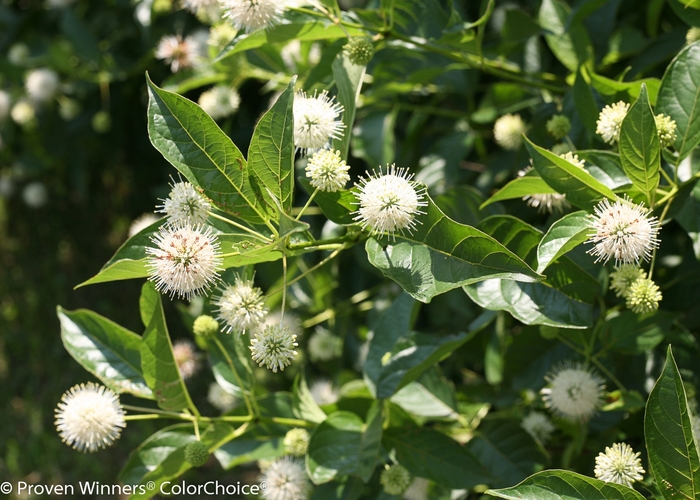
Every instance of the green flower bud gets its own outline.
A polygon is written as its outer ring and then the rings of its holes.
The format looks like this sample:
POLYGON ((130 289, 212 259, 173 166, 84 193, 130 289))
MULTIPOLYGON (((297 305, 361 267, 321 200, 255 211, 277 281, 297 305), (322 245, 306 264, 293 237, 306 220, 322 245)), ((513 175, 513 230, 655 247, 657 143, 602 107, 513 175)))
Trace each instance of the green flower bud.
POLYGON ((209 449, 205 444, 200 441, 195 441, 188 444, 185 448, 184 455, 185 453, 185 460, 190 463, 194 467, 201 467, 208 461, 209 455, 209 449))
POLYGON ((219 324, 213 317, 206 315, 200 315, 195 321, 193 327, 193 331, 196 336, 200 336, 204 337, 213 336, 217 334, 219 330, 219 324))
POLYGON ((686 40, 687 44, 691 44, 699 40, 700 40, 700 28, 698 27, 691 27, 686 34, 686 40))
POLYGON ((643 279, 646 278, 646 272, 634 265, 630 264, 624 264, 610 274, 610 289, 616 292, 616 297, 626 297, 631 285, 639 279, 643 279))
POLYGON ((677 135, 676 131, 677 127, 676 121, 663 114, 659 114, 654 117, 661 148, 665 148, 671 145, 675 142, 677 135))
POLYGON ((349 42, 344 46, 344 50, 348 57, 351 63, 360 66, 366 66, 371 60, 375 51, 374 46, 370 38, 362 37, 355 37, 349 39, 349 42))
POLYGON ((398 464, 387 467, 380 475, 380 482, 384 489, 384 492, 390 495, 400 495, 407 489, 411 482, 412 478, 408 470, 404 467, 398 464))
POLYGON ((630 287, 627 294, 627 307, 638 314, 643 314, 658 309, 658 304, 662 299, 662 295, 658 286, 651 279, 641 278, 635 281, 630 287))
POLYGON ((554 115, 546 124, 546 128, 549 134, 551 134, 554 138, 558 140, 562 139, 568 135, 571 129, 571 123, 568 117, 564 115, 554 115))
POLYGON ((286 453, 293 456, 303 456, 307 454, 310 437, 309 432, 302 428, 295 428, 288 431, 284 438, 283 443, 284 444, 286 453))

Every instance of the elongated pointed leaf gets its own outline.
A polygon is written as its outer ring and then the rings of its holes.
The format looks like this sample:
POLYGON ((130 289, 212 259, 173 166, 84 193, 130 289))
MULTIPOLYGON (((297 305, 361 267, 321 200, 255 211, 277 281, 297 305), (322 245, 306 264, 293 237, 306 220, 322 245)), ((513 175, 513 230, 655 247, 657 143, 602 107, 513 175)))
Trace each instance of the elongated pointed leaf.
POLYGON ((251 174, 257 179, 260 186, 263 198, 267 200, 268 210, 273 210, 278 203, 286 213, 292 206, 292 197, 294 189, 294 156, 295 150, 293 134, 294 130, 293 106, 296 78, 292 78, 286 89, 280 96, 272 107, 265 113, 256 126, 250 143, 248 155, 248 168, 251 174), (273 196, 276 200, 270 200, 269 196, 273 196))
POLYGON ((629 110, 622 123, 619 138, 620 158, 623 169, 634 185, 650 198, 657 187, 660 179, 660 145, 653 112, 649 104, 646 86, 642 85, 639 97, 629 110))
POLYGON ((645 437, 649 458, 650 468, 664 498, 668 500, 687 499, 696 499, 700 494, 700 459, 693 435, 693 426, 688 410, 688 402, 682 380, 669 345, 665 365, 661 375, 657 381, 648 398, 644 419, 645 437))
POLYGON ((499 278, 531 282, 542 278, 520 258, 492 237, 472 227, 460 224, 450 219, 429 198, 425 213, 417 218, 421 222, 413 234, 397 235, 395 240, 370 238, 365 245, 370 262, 385 275, 398 283, 404 290, 422 302, 429 302, 434 296, 458 287, 492 278, 499 278))
POLYGON ((57 312, 61 327, 61 338, 66 349, 83 367, 98 378, 108 387, 118 393, 130 393, 139 397, 153 399, 153 393, 146 383, 141 368, 141 358, 140 351, 141 337, 106 318, 88 310, 67 311, 59 306, 57 312))
POLYGON ((554 223, 549 229, 540 242, 537 248, 537 260, 538 262, 537 271, 541 273, 554 261, 574 248, 585 241, 590 230, 589 225, 588 214, 584 211, 579 211, 563 217, 554 223))
POLYGON ((562 158, 532 143, 529 139, 525 138, 525 144, 532 157, 535 168, 542 178, 554 189, 558 192, 566 195, 567 201, 580 208, 590 210, 599 201, 603 198, 616 199, 615 193, 584 170, 575 166, 562 158))
POLYGON ((155 148, 193 184, 198 187, 222 210, 252 224, 259 224, 269 219, 274 208, 263 206, 259 200, 261 187, 251 184, 247 162, 237 147, 210 117, 195 103, 177 94, 160 89, 148 78, 149 103, 148 110, 148 128, 150 140, 155 148))
POLYGON ((341 50, 338 54, 332 65, 332 70, 338 90, 338 102, 343 105, 344 109, 342 120, 345 125, 345 133, 341 139, 335 139, 333 142, 334 149, 339 150, 343 159, 347 159, 356 111, 356 103, 361 91, 362 81, 367 66, 358 66, 350 62, 341 50))
POLYGON ((244 397, 243 392, 250 394, 254 379, 252 369, 250 365, 250 355, 237 331, 229 335, 219 335, 216 342, 209 342, 209 358, 213 374, 220 386, 227 392, 240 398, 244 397))
MULTIPOLYGON (((172 346, 166 324, 161 300, 158 300, 153 311, 153 314, 143 335, 141 345, 141 360, 144 377, 148 385, 152 389, 159 406, 166 410, 180 410, 194 407, 186 387, 181 377, 173 355, 172 346)), ((152 282, 145 285, 153 287, 152 282)))
POLYGON ((315 401, 307 385, 306 380, 302 373, 295 379, 292 398, 294 415, 298 418, 318 423, 324 421, 327 417, 315 401))
POLYGON ((580 68, 578 68, 575 82, 573 88, 573 97, 576 110, 587 131, 592 134, 595 133, 599 110, 592 93, 590 87, 583 77, 580 68))
POLYGON ((547 470, 533 475, 514 487, 496 490, 487 490, 487 494, 496 497, 515 500, 591 500, 596 499, 615 500, 644 500, 643 496, 629 487, 613 483, 608 483, 572 472, 563 470, 547 470))
POLYGON ((623 186, 631 185, 631 182, 624 172, 620 162, 619 154, 610 151, 594 150, 579 150, 575 152, 581 159, 586 161, 586 168, 591 175, 607 187, 613 190, 623 186))
POLYGON ((521 198, 535 194, 553 194, 558 192, 551 187, 540 177, 536 175, 530 175, 517 178, 511 181, 502 188, 482 204, 479 208, 482 209, 489 205, 498 201, 521 198))
POLYGON ((673 147, 678 151, 680 159, 685 158, 700 142, 700 43, 696 42, 683 49, 674 59, 668 67, 662 79, 656 111, 671 117, 677 123, 677 138, 673 147))
POLYGON ((570 71, 574 72, 592 56, 591 42, 582 23, 577 23, 567 26, 570 10, 567 4, 558 0, 544 0, 541 5, 539 13, 539 23, 548 33, 545 37, 546 42, 559 61, 570 71))

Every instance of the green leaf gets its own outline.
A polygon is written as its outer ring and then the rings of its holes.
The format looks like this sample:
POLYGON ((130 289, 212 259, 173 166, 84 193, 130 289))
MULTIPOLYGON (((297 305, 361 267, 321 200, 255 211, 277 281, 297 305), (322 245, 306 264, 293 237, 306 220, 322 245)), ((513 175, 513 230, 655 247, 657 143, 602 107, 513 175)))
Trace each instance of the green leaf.
POLYGON ((640 189, 651 200, 660 180, 660 145, 653 112, 649 104, 646 86, 642 85, 640 96, 630 108, 623 121, 621 127, 619 140, 620 158, 623 169, 634 185, 640 189))
POLYGON ((391 351, 391 356, 382 358, 382 366, 376 386, 376 398, 389 398, 398 390, 419 377, 427 368, 440 361, 448 356, 473 336, 462 333, 440 337, 411 332, 410 334, 403 336, 396 342, 391 351))
POLYGON ((146 283, 142 284, 141 293, 139 299, 139 307, 140 317, 144 327, 147 327, 157 307, 158 302, 160 302, 160 294, 151 283, 146 283))
POLYGON ((566 195, 567 201, 580 208, 590 210, 602 198, 616 199, 616 196, 612 190, 597 180, 588 173, 554 154, 532 143, 529 139, 525 138, 525 144, 532 157, 534 166, 542 178, 554 189, 558 192, 566 195))
POLYGON ((57 312, 61 327, 61 339, 68 353, 88 371, 97 377, 109 388, 118 393, 129 393, 142 398, 153 399, 154 395, 146 383, 141 368, 141 356, 140 351, 141 337, 102 316, 87 310, 67 311, 59 306, 57 312))
POLYGON ((381 442, 382 430, 381 402, 377 401, 373 405, 369 412, 367 426, 365 427, 360 417, 353 413, 341 411, 332 414, 315 429, 310 440, 307 461, 307 469, 314 484, 320 484, 328 482, 339 476, 348 475, 357 475, 366 483, 371 476, 377 460, 381 442))
POLYGON ((679 0, 681 4, 685 5, 684 6, 692 8, 697 10, 700 9, 700 0, 679 0))
POLYGON ((150 238, 158 232, 160 227, 167 222, 165 219, 161 219, 145 228, 125 242, 95 276, 76 286, 76 288, 92 284, 121 280, 138 278, 142 278, 148 275, 145 264, 143 261, 146 257, 146 248, 154 246, 150 238))
POLYGON ((681 50, 668 67, 662 79, 656 112, 665 114, 677 122, 677 138, 674 145, 679 154, 679 161, 687 156, 700 142, 700 43, 695 42, 681 50))
POLYGON ((366 70, 366 66, 358 66, 353 64, 347 59, 341 50, 332 64, 332 70, 338 91, 338 102, 343 105, 344 109, 343 116, 343 122, 345 125, 345 131, 341 139, 334 139, 333 144, 333 148, 341 152, 341 157, 345 160, 347 159, 356 111, 356 103, 361 91, 362 81, 366 70))
POLYGON ((546 470, 533 475, 514 487, 497 490, 487 490, 486 494, 505 499, 534 500, 644 500, 643 496, 629 487, 613 483, 608 483, 572 472, 563 470, 546 470))
POLYGON ((248 166, 244 157, 236 146, 211 118, 196 104, 177 94, 160 89, 148 78, 149 103, 148 110, 148 129, 150 139, 154 147, 194 185, 201 188, 206 196, 211 199, 218 208, 252 224, 259 224, 268 220, 269 208, 262 205, 258 198, 261 194, 259 187, 253 185, 249 177, 248 166))
POLYGON ((586 240, 590 231, 589 226, 588 214, 584 211, 580 211, 566 215, 554 223, 549 229, 538 245, 537 250, 537 260, 538 264, 537 271, 541 273, 553 262, 586 240))
MULTIPOLYGON (((159 406, 166 410, 180 410, 194 407, 186 387, 181 377, 173 355, 172 346, 166 324, 161 300, 158 300, 152 316, 143 335, 140 348, 141 356, 141 361, 144 377, 148 385, 153 391, 159 406)), ((154 287, 153 283, 148 283, 144 286, 154 287)))
POLYGON ((313 398, 307 385, 306 380, 302 373, 296 377, 293 388, 292 400, 293 402, 293 412, 296 418, 303 419, 316 423, 320 423, 326 419, 326 415, 320 408, 313 398))
POLYGON ((676 500, 680 498, 695 499, 700 495, 700 459, 694 437, 692 421, 688 409, 688 403, 684 386, 669 344, 667 351, 666 363, 662 372, 648 398, 644 421, 645 437, 651 471, 664 498, 668 500, 676 500))
POLYGON ((693 248, 696 259, 700 260, 700 184, 695 184, 678 212, 675 216, 676 220, 687 233, 693 244, 693 248))
POLYGON ((502 486, 511 485, 521 481, 548 463, 548 459, 534 440, 521 426, 519 422, 492 420, 483 422, 477 429, 474 436, 468 443, 468 449, 490 472, 495 480, 489 484, 493 486, 502 486))
POLYGON ((210 344, 208 351, 212 371, 216 380, 225 391, 242 399, 244 392, 250 394, 254 382, 254 378, 250 362, 250 354, 246 348, 240 335, 235 332, 229 335, 218 335, 215 342, 206 341, 210 344), (239 375, 240 379, 234 374, 234 370, 239 375))
POLYGON ((586 170, 595 178, 610 189, 614 190, 620 187, 630 185, 631 182, 622 169, 619 155, 610 151, 592 150, 579 150, 575 152, 581 159, 586 161, 586 170))
POLYGON ((571 10, 565 3, 558 0, 543 0, 539 12, 539 24, 550 33, 544 37, 548 45, 557 58, 569 71, 573 72, 592 57, 591 41, 582 23, 572 23, 569 27, 566 23, 571 10))
POLYGON ((590 134, 594 134, 596 129, 596 124, 599 114, 599 110, 589 86, 582 75, 580 67, 578 68, 575 81, 573 87, 573 96, 575 107, 585 127, 590 134))
POLYGON ((477 485, 491 482, 493 479, 489 472, 468 449, 442 433, 426 428, 419 428, 408 430, 389 429, 385 434, 384 445, 389 450, 394 449, 397 461, 410 471, 412 475, 429 479, 444 487, 456 489, 470 489, 477 485))
MULTIPOLYGON (((268 210, 274 210, 277 204, 281 205, 284 212, 288 213, 292 206, 292 198, 294 190, 294 158, 295 150, 293 133, 294 131, 293 106, 296 78, 294 77, 272 107, 265 113, 256 126, 250 144, 248 154, 248 168, 250 172, 258 181, 261 187, 262 196, 267 202, 268 210)), ((276 211, 269 215, 276 215, 276 211)))
MULTIPOLYGON (((357 199, 351 190, 341 190, 334 192, 324 192, 319 190, 314 199, 326 217, 337 224, 346 225, 352 225, 357 223, 353 219, 352 213, 357 209, 357 199)), ((299 177, 298 181, 310 196, 316 189, 310 184, 309 180, 303 177, 299 177)))
POLYGON ((624 82, 610 79, 592 72, 584 67, 582 70, 590 79, 591 84, 600 94, 614 98, 620 93, 626 93, 629 99, 637 99, 641 91, 642 85, 646 85, 648 93, 649 102, 654 106, 657 101, 661 81, 657 78, 647 78, 631 82, 624 82))
POLYGON ((460 224, 447 218, 428 196, 428 205, 425 209, 426 214, 416 217, 419 223, 413 234, 397 234, 395 240, 370 238, 366 244, 369 261, 386 276, 394 280, 416 299, 428 303, 434 296, 461 286, 493 278, 526 281, 534 281, 542 278, 516 255, 490 236, 472 227, 460 224))
POLYGON ((399 390, 391 397, 391 401, 413 415, 426 418, 434 418, 454 420, 458 418, 457 405, 454 388, 450 382, 440 374, 438 369, 434 367, 424 372, 419 379, 412 382, 399 390))
POLYGON ((511 199, 521 198, 535 194, 553 194, 558 192, 551 187, 538 175, 527 175, 512 180, 482 204, 479 208, 482 209, 491 204, 500 201, 511 199))
POLYGON ((647 314, 639 315, 631 311, 624 311, 613 318, 607 319, 600 334, 601 343, 608 349, 631 355, 644 353, 653 349, 663 341, 666 332, 670 331, 673 323, 680 318, 679 314, 666 311, 657 311, 647 314))

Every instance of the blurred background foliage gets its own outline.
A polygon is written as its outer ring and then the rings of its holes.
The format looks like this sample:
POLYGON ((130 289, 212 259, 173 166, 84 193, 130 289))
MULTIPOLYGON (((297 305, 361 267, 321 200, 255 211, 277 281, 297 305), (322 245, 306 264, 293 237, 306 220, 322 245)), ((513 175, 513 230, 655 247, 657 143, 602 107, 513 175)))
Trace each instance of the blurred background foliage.
MULTIPOLYGON (((169 65, 153 56, 159 41, 168 34, 207 39, 212 22, 203 12, 196 16, 170 0, 40 1, 36 0, 0 1, 0 89, 9 94, 11 105, 0 121, 0 480, 69 484, 88 479, 111 484, 133 448, 160 426, 146 421, 130 425, 118 444, 93 456, 70 451, 55 434, 53 411, 63 391, 89 377, 62 347, 55 307, 91 309, 141 333, 137 304, 141 283, 128 281, 73 289, 95 274, 126 238, 131 222, 167 196, 172 169, 150 144, 146 127, 146 70, 153 81, 195 100, 214 83, 229 83, 242 97, 237 113, 218 122, 244 152, 257 119, 293 74, 300 74, 307 90, 331 85, 330 63, 345 39, 270 45, 215 61, 223 45, 202 44, 200 63, 173 74, 169 65), (31 117, 15 115, 15 105, 26 100, 25 80, 31 69, 51 68, 61 81, 51 100, 31 107, 31 117)), ((473 225, 488 214, 518 211, 527 222, 544 227, 547 217, 517 200, 478 209, 480 203, 530 162, 524 150, 504 151, 493 142, 493 120, 506 113, 520 113, 528 124, 528 137, 543 147, 555 145, 543 125, 557 111, 572 118, 571 138, 579 150, 603 145, 585 126, 587 117, 567 68, 556 59, 545 41, 539 1, 497 2, 490 20, 470 38, 456 27, 451 35, 442 31, 450 5, 473 22, 488 9, 488 1, 398 1, 396 24, 405 32, 429 38, 452 37, 457 51, 493 62, 486 68, 407 46, 402 39, 381 40, 368 69, 353 134, 350 162, 354 179, 366 170, 392 162, 411 169, 453 219, 473 225)), ((700 26, 700 13, 685 8, 676 0, 580 0, 572 3, 572 16, 590 39, 594 53, 589 72, 622 82, 661 77, 670 60, 685 44, 689 27, 700 26)), ((334 333, 344 338, 343 363, 313 363, 311 377, 331 378, 337 386, 359 375, 354 370, 368 322, 398 294, 398 287, 386 283, 357 248, 325 270, 292 287, 290 302, 306 328, 302 346, 320 320, 331 318, 334 333)), ((554 349, 538 328, 519 325, 509 316, 503 316, 441 366, 447 379, 461 383, 458 398, 506 407, 519 398, 530 399, 552 361, 571 355, 563 345, 554 349), (508 346, 498 343, 507 327, 517 334, 508 346), (522 364, 534 358, 538 362, 524 371, 522 364)), ((676 245, 663 245, 658 279, 665 283, 664 310, 684 312, 685 331, 668 330, 665 339, 687 347, 675 352, 686 381, 698 383, 691 357, 697 350, 696 336, 688 332, 700 326, 696 288, 700 275, 691 240, 672 222, 663 237, 676 245)), ((459 331, 475 320, 479 310, 459 289, 439 297, 421 310, 416 329, 439 333, 459 331)), ((188 307, 167 303, 171 332, 174 338, 190 337, 189 326, 201 303, 188 307)), ((628 94, 623 84, 604 92, 601 84, 587 94, 598 108, 628 94)), ((257 280, 265 290, 279 283, 280 263, 258 266, 257 280)), ((370 19, 380 0, 340 1, 358 17, 370 19)), ((203 377, 188 382, 197 404, 207 408, 206 393, 211 380, 203 377)), ((287 389, 295 372, 291 369, 268 383, 269 390, 287 389)), ((643 364, 659 362, 653 357, 628 357, 629 373, 644 372, 643 364)), ((188 473, 187 479, 225 474, 217 465, 188 473)), ((607 413, 592 422, 593 428, 608 429, 620 415, 607 413)), ((597 449, 582 453, 580 462, 590 464, 597 449)), ((648 381, 622 380, 641 390, 648 381)), ((593 272, 590 259, 578 258, 579 264, 593 272)), ((640 426, 633 420, 624 425, 634 433, 640 426)))

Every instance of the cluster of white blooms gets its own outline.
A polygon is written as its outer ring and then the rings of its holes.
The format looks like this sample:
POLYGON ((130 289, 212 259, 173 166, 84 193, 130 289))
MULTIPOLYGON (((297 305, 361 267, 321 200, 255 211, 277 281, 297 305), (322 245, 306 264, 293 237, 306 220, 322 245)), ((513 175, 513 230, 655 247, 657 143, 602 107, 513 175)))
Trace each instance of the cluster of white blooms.
POLYGON ((611 105, 606 105, 599 115, 597 123, 596 133, 600 135, 606 143, 613 144, 619 140, 619 136, 622 123, 629 109, 630 105, 624 101, 620 101, 611 105))
POLYGON ((184 38, 180 35, 165 35, 159 42, 155 52, 155 57, 170 65, 172 72, 176 72, 193 66, 197 55, 194 39, 190 35, 184 38))
POLYGON ((341 338, 334 335, 329 331, 325 329, 318 329, 309 339, 307 347, 308 349, 309 355, 312 361, 329 361, 338 357, 342 354, 343 342, 341 338))
POLYGON ((164 213, 171 225, 195 225, 207 223, 208 213, 211 209, 211 204, 202 196, 197 191, 191 183, 187 182, 178 182, 171 185, 171 190, 168 198, 164 200, 162 205, 157 206, 156 213, 164 213))
POLYGON ((522 135, 526 130, 526 125, 520 115, 506 114, 496 120, 493 131, 494 135, 494 139, 498 145, 504 149, 514 151, 519 149, 522 144, 522 135))
POLYGON ((250 348, 252 355, 252 359, 261 366, 264 366, 276 373, 278 369, 284 371, 285 367, 289 366, 294 358, 298 353, 294 348, 298 346, 295 335, 290 332, 288 328, 280 324, 279 325, 267 326, 261 331, 255 333, 255 337, 251 341, 250 348))
POLYGON ((382 236, 386 235, 395 239, 396 233, 410 232, 416 228, 416 216, 424 213, 420 208, 429 205, 425 199, 425 188, 412 181, 412 176, 407 170, 390 165, 385 174, 379 173, 373 173, 366 178, 362 178, 357 186, 359 190, 358 201, 359 208, 354 213, 354 219, 360 223, 363 229, 368 229, 372 234, 382 236))
MULTIPOLYGON (((565 195, 558 193, 535 193, 524 196, 523 199, 529 207, 537 208, 539 212, 559 213, 570 207, 570 205, 566 199, 565 195)), ((533 166, 528 166, 527 168, 523 169, 518 172, 518 177, 523 177, 533 170, 533 166)))
POLYGON ((122 430, 126 425, 124 417, 125 413, 116 394, 111 389, 89 382, 74 386, 63 395, 55 413, 56 417, 55 424, 60 436, 65 443, 83 452, 87 451, 93 452, 111 445, 120 435, 122 430))
POLYGON ((544 413, 533 411, 523 418, 520 426, 533 437, 541 443, 544 444, 550 439, 552 433, 554 432, 555 428, 550 419, 544 413))
POLYGON ((661 148, 665 148, 673 144, 677 137, 677 123, 669 117, 663 114, 659 114, 655 116, 655 123, 661 148))
POLYGON ((310 439, 310 435, 308 431, 302 428, 294 428, 289 430, 285 436, 283 442, 286 453, 293 456, 304 456, 307 452, 310 439))
POLYGON ((616 265, 633 263, 638 264, 641 259, 646 261, 650 258, 653 250, 658 247, 659 241, 657 237, 659 230, 659 222, 642 203, 635 205, 627 199, 617 200, 612 203, 608 199, 604 199, 594 209, 595 215, 591 216, 590 227, 594 232, 589 235, 588 243, 593 243, 594 247, 587 252, 597 257, 596 262, 601 261, 607 263, 610 258, 614 258, 616 265))
POLYGON ((643 279, 646 278, 646 272, 635 265, 631 264, 623 264, 610 274, 610 288, 615 292, 617 297, 626 297, 627 294, 632 284, 639 279, 643 279))
POLYGON ((644 314, 658 309, 659 302, 662 300, 662 294, 659 287, 653 280, 645 278, 640 278, 633 282, 630 286, 626 294, 626 306, 637 314, 644 314))
POLYGON ((321 379, 312 383, 309 390, 315 402, 319 405, 327 405, 335 403, 339 399, 339 394, 330 381, 326 379, 321 379))
POLYGON ((60 82, 58 74, 53 70, 46 68, 39 68, 29 72, 26 78, 25 87, 27 94, 32 101, 39 103, 43 103, 52 99, 56 94, 58 90, 60 82))
POLYGON ((265 483, 268 486, 261 493, 262 498, 266 500, 308 500, 310 489, 310 484, 303 463, 299 460, 287 457, 282 457, 266 465, 262 474, 261 483, 265 483))
POLYGON ((229 333, 234 331, 244 333, 248 331, 257 329, 263 325, 268 312, 267 308, 264 303, 263 293, 261 289, 254 286, 252 280, 242 279, 237 275, 233 284, 223 289, 220 297, 213 302, 217 309, 219 319, 225 324, 222 331, 229 333))
POLYGON ((130 238, 134 236, 147 227, 153 224, 161 218, 152 213, 145 213, 133 220, 130 225, 128 231, 128 235, 130 238))
POLYGON ((207 395, 207 399, 211 405, 223 412, 226 412, 232 409, 237 403, 237 398, 222 388, 216 381, 210 384, 207 395))
POLYGON ((333 102, 335 98, 329 97, 328 92, 324 90, 321 94, 307 95, 304 91, 300 91, 296 94, 293 105, 295 146, 303 152, 307 153, 328 147, 332 139, 341 139, 346 125, 338 119, 344 108, 341 104, 333 102))
POLYGON ((240 103, 240 96, 234 88, 223 85, 218 85, 200 94, 198 102, 205 112, 215 120, 218 120, 230 116, 238 110, 240 103))
POLYGON ((640 452, 635 453, 631 447, 625 443, 615 443, 610 447, 606 447, 605 453, 600 453, 596 458, 596 463, 594 471, 596 478, 606 482, 615 483, 630 487, 637 481, 641 481, 645 472, 641 465, 640 452))
POLYGON ((546 407, 550 409, 556 414, 566 419, 578 422, 585 422, 593 416, 601 405, 603 400, 603 391, 605 387, 602 379, 591 369, 579 363, 567 363, 555 369, 545 377, 548 385, 540 391, 546 407))
POLYGON ((350 179, 348 172, 350 168, 341 157, 340 151, 324 149, 316 152, 308 159, 306 167, 306 176, 310 178, 310 182, 313 187, 325 192, 335 192, 344 188, 347 183, 350 179))
POLYGON ((196 352, 194 343, 186 339, 180 339, 173 343, 173 356, 177 367, 181 377, 184 380, 191 378, 199 369, 199 358, 196 352))
POLYGON ((237 29, 242 29, 248 32, 254 31, 260 29, 266 29, 278 22, 284 11, 285 3, 279 0, 220 0, 220 4, 224 12, 224 17, 230 19, 237 29))

